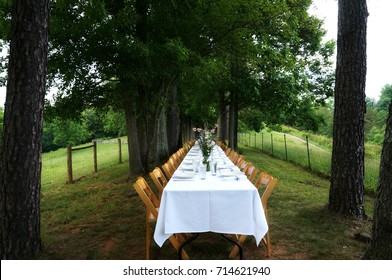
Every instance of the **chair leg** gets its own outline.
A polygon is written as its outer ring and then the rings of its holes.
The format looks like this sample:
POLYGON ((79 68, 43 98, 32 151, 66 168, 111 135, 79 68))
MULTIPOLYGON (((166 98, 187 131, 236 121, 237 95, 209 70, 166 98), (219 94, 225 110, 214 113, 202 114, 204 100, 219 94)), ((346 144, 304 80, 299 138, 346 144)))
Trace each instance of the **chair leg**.
MULTIPOLYGON (((178 252, 181 246, 181 245, 177 239, 174 235, 171 235, 169 238, 169 240, 173 246, 176 250, 178 252)), ((185 251, 186 250, 182 250, 181 255, 183 260, 189 260, 189 257, 185 251)))
POLYGON ((151 229, 150 224, 148 221, 146 224, 146 259, 149 260, 150 258, 150 252, 151 236, 151 229))
POLYGON ((266 256, 270 258, 271 257, 271 253, 270 240, 269 231, 268 231, 263 239, 263 243, 265 244, 266 248, 266 256))

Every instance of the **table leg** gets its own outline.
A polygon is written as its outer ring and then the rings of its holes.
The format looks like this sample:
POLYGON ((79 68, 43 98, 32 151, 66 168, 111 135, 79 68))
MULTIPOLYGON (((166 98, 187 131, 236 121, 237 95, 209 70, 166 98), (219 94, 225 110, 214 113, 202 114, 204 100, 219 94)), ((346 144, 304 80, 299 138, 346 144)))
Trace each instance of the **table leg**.
POLYGON ((183 248, 188 244, 194 240, 199 236, 199 233, 193 233, 191 237, 187 239, 183 242, 182 243, 178 251, 178 259, 182 259, 181 253, 183 248))
MULTIPOLYGON (((199 233, 192 233, 192 236, 187 239, 183 242, 182 242, 180 247, 178 251, 178 259, 182 259, 181 253, 183 248, 188 244, 199 237, 199 233)), ((239 248, 239 252, 240 260, 243 260, 243 251, 242 247, 236 240, 231 238, 225 234, 222 234, 223 237, 227 240, 233 243, 239 248)))
POLYGON ((225 234, 222 234, 223 237, 229 241, 235 244, 239 249, 240 260, 243 260, 243 251, 242 247, 236 240, 231 238, 225 234))

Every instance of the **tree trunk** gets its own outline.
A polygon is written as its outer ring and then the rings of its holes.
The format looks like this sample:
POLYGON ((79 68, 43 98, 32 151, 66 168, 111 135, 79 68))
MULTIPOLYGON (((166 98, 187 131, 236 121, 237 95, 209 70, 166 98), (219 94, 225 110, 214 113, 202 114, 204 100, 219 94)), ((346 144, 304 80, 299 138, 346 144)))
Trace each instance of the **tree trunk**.
POLYGON ((26 259, 30 258, 39 251, 41 246, 40 231, 40 204, 41 170, 42 130, 47 64, 48 44, 49 0, 28 1, 14 0, 12 8, 12 21, 10 53, 4 123, 3 151, 0 161, 0 254, 2 259, 26 259))
POLYGON ((380 173, 374 210, 373 218, 372 239, 369 247, 365 255, 365 259, 377 259, 392 260, 392 171, 392 101, 389 107, 389 113, 383 146, 380 167, 380 173))
POLYGON ((218 139, 224 142, 225 142, 227 137, 226 133, 227 129, 227 113, 225 97, 225 92, 221 91, 220 93, 219 91, 218 106, 218 139))
POLYGON ((336 80, 335 87, 335 106, 334 117, 331 183, 329 197, 329 209, 347 216, 353 216, 360 219, 365 218, 364 203, 364 115, 366 106, 365 99, 366 57, 366 43, 367 11, 366 0, 353 1, 349 0, 339 0, 337 55, 336 80))
POLYGON ((166 160, 168 160, 167 159, 171 153, 169 152, 168 139, 168 125, 167 116, 166 118, 167 113, 165 109, 163 109, 159 118, 159 120, 157 130, 157 136, 158 134, 157 141, 157 153, 159 161, 166 160))
POLYGON ((143 172, 140 155, 141 154, 140 149, 138 135, 137 124, 135 112, 135 103, 132 96, 127 97, 124 102, 124 107, 126 119, 127 127, 128 150, 129 158, 129 175, 132 176, 137 175, 143 172))
POLYGON ((169 151, 169 154, 173 154, 175 152, 180 148, 181 144, 179 140, 180 128, 180 116, 178 104, 177 99, 177 85, 172 85, 169 98, 167 113, 167 135, 169 151))
POLYGON ((181 138, 183 143, 187 142, 188 140, 196 138, 195 137, 195 135, 193 131, 193 123, 191 118, 187 116, 186 117, 182 117, 182 119, 181 124, 182 124, 181 128, 182 132, 181 131, 182 138, 181 138))
POLYGON ((230 112, 229 119, 229 147, 237 152, 238 150, 237 134, 238 130, 238 97, 236 93, 232 92, 231 93, 230 109, 229 112, 230 112))
POLYGON ((139 149, 139 155, 141 160, 142 168, 145 172, 149 169, 147 167, 148 157, 149 142, 148 135, 148 123, 149 113, 148 102, 145 90, 141 85, 138 89, 138 94, 135 111, 136 113, 136 124, 138 137, 139 149))

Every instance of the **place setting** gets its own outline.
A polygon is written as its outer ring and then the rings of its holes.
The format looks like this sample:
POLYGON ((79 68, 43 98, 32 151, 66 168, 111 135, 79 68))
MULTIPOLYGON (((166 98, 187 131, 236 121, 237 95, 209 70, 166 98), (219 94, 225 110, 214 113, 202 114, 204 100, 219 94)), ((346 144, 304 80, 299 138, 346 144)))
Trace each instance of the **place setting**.
POLYGON ((176 171, 173 175, 172 179, 176 181, 183 180, 194 180, 198 177, 196 177, 196 173, 193 170, 193 167, 192 170, 193 171, 187 170, 182 170, 176 171))

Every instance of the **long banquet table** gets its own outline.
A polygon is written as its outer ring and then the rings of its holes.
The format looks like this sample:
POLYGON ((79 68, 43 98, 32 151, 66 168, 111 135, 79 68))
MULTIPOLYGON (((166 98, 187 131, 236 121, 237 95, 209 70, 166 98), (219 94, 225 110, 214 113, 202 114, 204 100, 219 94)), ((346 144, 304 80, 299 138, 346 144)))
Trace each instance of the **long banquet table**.
POLYGON ((214 160, 218 162, 217 171, 215 177, 208 171, 204 180, 200 179, 198 174, 192 171, 192 166, 193 157, 199 157, 198 145, 195 145, 188 153, 164 189, 161 200, 158 218, 154 234, 154 240, 160 247, 174 233, 194 233, 211 232, 227 234, 237 234, 254 235, 257 247, 268 230, 268 226, 258 191, 245 175, 241 175, 238 168, 229 160, 220 147, 215 146, 213 152, 214 160))

